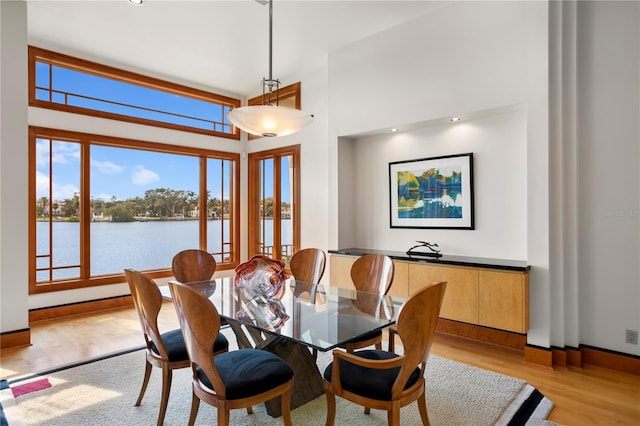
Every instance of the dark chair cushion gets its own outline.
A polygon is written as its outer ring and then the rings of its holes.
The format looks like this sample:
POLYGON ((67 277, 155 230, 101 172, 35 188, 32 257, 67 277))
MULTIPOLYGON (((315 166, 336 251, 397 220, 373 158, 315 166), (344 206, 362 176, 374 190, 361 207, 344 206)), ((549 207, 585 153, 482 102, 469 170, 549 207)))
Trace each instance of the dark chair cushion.
MULTIPOLYGON (((181 329, 176 329, 163 333, 161 336, 169 354, 169 361, 174 362, 187 360, 189 359, 181 329)), ((214 352, 219 352, 217 351, 228 349, 229 344, 227 339, 223 334, 219 333, 214 343, 214 352)), ((158 354, 160 353, 152 341, 151 346, 152 351, 158 354)))
POLYGON ((347 343, 351 343, 363 341, 366 341, 373 338, 380 337, 381 339, 382 334, 382 330, 375 330, 377 331, 372 331, 365 334, 356 338, 351 339, 347 341, 347 343))
MULTIPOLYGON (((214 362, 220 376, 226 388, 226 399, 231 400, 244 398, 260 394, 283 384, 290 380, 293 376, 293 371, 288 364, 275 354, 266 351, 254 349, 240 349, 215 356, 214 362)), ((213 389, 210 380, 199 367, 197 370, 200 381, 206 386, 213 389)))
MULTIPOLYGON (((350 392, 372 399, 387 401, 391 400, 391 391, 395 380, 400 370, 400 367, 389 369, 374 369, 361 367, 341 360, 340 369, 340 378, 343 389, 350 392)), ((384 360, 397 357, 398 355, 390 352, 373 350, 356 351, 352 354, 360 357, 372 360, 384 360)), ((405 389, 409 388, 418 381, 422 373, 420 369, 416 368, 405 385, 405 389)), ((324 379, 331 383, 333 362, 324 370, 324 379)))

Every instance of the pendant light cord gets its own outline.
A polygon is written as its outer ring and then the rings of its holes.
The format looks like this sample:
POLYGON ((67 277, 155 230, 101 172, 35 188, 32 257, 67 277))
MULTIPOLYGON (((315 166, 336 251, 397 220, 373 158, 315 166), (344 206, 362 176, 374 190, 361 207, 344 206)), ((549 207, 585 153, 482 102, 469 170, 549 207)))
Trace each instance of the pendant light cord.
POLYGON ((269 0, 269 72, 268 77, 271 82, 272 80, 272 25, 273 5, 273 1, 269 0))
POLYGON ((263 78, 263 88, 262 105, 271 105, 272 101, 272 95, 275 87, 275 101, 277 107, 279 104, 279 98, 278 93, 280 84, 279 80, 273 80, 272 69, 273 32, 272 28, 273 12, 273 0, 269 0, 269 63, 268 78, 263 78))

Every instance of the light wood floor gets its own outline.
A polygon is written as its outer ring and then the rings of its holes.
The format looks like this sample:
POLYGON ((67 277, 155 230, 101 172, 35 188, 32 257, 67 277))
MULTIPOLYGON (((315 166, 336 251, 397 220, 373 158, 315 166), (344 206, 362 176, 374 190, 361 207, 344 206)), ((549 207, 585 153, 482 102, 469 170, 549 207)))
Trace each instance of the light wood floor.
MULTIPOLYGON (((525 380, 549 398, 555 406, 548 419, 567 426, 578 425, 640 425, 640 377, 597 367, 586 366, 582 369, 551 369, 525 363, 520 352, 439 333, 433 344, 431 353, 443 357, 525 380)), ((133 308, 108 311, 96 314, 77 316, 31 324, 32 346, 0 351, 0 378, 6 379, 44 370, 135 347, 142 346, 140 326, 133 308)), ((179 326, 173 308, 169 302, 164 305, 160 318, 160 328, 165 330, 179 326)))

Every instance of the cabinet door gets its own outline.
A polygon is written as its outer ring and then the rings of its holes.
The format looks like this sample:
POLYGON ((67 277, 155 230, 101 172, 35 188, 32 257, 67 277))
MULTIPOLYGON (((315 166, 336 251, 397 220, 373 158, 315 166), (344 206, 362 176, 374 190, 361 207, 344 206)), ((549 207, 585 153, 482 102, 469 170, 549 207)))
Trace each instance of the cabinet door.
POLYGON ((355 256, 331 255, 330 258, 330 285, 341 288, 353 289, 354 287, 351 278, 350 271, 353 264, 357 257, 355 256))
POLYGON ((409 294, 408 289, 408 273, 409 265, 407 262, 393 261, 394 267, 394 276, 390 290, 389 289, 388 295, 403 298, 407 298, 409 294))
POLYGON ((435 266, 416 263, 412 263, 408 265, 408 293, 411 295, 422 288, 430 284, 441 280, 442 272, 442 268, 439 266, 435 266))
POLYGON ((505 272, 488 271, 482 270, 479 274, 479 325, 521 333, 527 333, 529 326, 529 297, 528 274, 505 272))
POLYGON ((441 279, 447 281, 447 285, 440 313, 440 317, 472 324, 478 324, 478 270, 455 267, 441 267, 442 270, 441 279))

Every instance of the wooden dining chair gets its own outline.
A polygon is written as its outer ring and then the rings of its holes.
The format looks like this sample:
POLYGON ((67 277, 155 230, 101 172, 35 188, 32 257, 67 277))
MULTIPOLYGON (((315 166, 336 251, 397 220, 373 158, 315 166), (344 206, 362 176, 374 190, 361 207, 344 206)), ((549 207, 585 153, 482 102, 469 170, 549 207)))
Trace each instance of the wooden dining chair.
POLYGON ((365 407, 365 413, 369 413, 370 408, 386 410, 389 426, 396 426, 400 424, 400 408, 417 400, 420 414, 423 425, 429 425, 425 392, 425 379, 424 374, 447 282, 441 281, 419 290, 406 301, 399 314, 397 324, 398 334, 403 344, 404 352, 401 356, 391 352, 376 350, 364 350, 351 353, 338 350, 333 350, 333 362, 324 370, 324 387, 327 399, 327 415, 326 426, 334 425, 336 411, 336 396, 340 397, 365 407))
MULTIPOLYGON (((326 255, 323 250, 316 248, 307 248, 297 251, 291 258, 289 267, 294 278, 307 283, 319 284, 324 274, 326 262, 326 255)), ((317 348, 312 348, 313 357, 317 359, 317 348)), ((311 303, 315 303, 315 291, 312 297, 310 293, 310 299, 311 303)))
POLYGON ((187 249, 178 253, 173 257, 172 264, 172 271, 176 280, 183 283, 190 282, 202 281, 211 279, 216 269, 217 264, 215 259, 209 252, 198 249, 187 249))
POLYGON ((207 297, 185 284, 171 281, 169 285, 172 296, 189 356, 192 370, 192 403, 188 425, 194 424, 201 400, 217 408, 218 425, 228 425, 230 410, 244 407, 251 414, 253 405, 280 397, 283 422, 287 426, 291 425, 290 404, 293 382, 293 371, 289 365, 276 355, 266 351, 255 349, 242 349, 221 354, 214 357, 212 347, 220 328, 220 317, 215 307, 207 297))
POLYGON ((319 283, 323 276, 325 269, 326 259, 326 255, 323 250, 316 248, 307 248, 297 251, 291 258, 289 267, 295 279, 306 282, 315 284, 319 283))
MULTIPOLYGON (((189 358, 182 334, 179 328, 162 333, 159 329, 157 321, 163 302, 159 288, 153 280, 141 272, 131 269, 125 269, 125 272, 136 310, 142 327, 145 343, 146 359, 143 383, 135 407, 140 405, 146 390, 153 366, 162 368, 162 389, 160 409, 157 422, 159 426, 163 424, 170 392, 173 370, 189 367, 189 358)), ((220 334, 212 343, 212 350, 216 353, 226 352, 228 348, 228 342, 224 335, 220 334)))
MULTIPOLYGON (((217 265, 215 258, 209 252, 198 249, 186 249, 176 254, 172 260, 172 271, 175 279, 180 282, 185 283, 210 280, 215 272, 217 265)), ((228 325, 227 320, 222 320, 222 326, 228 325)))
MULTIPOLYGON (((392 285, 394 273, 394 266, 391 258, 385 255, 377 254, 368 254, 360 257, 354 262, 351 268, 351 278, 356 290, 372 293, 376 293, 380 296, 386 295, 392 285)), ((378 350, 382 350, 382 331, 378 330, 352 340, 341 346, 349 352, 354 352, 355 350, 374 345, 378 350)))

